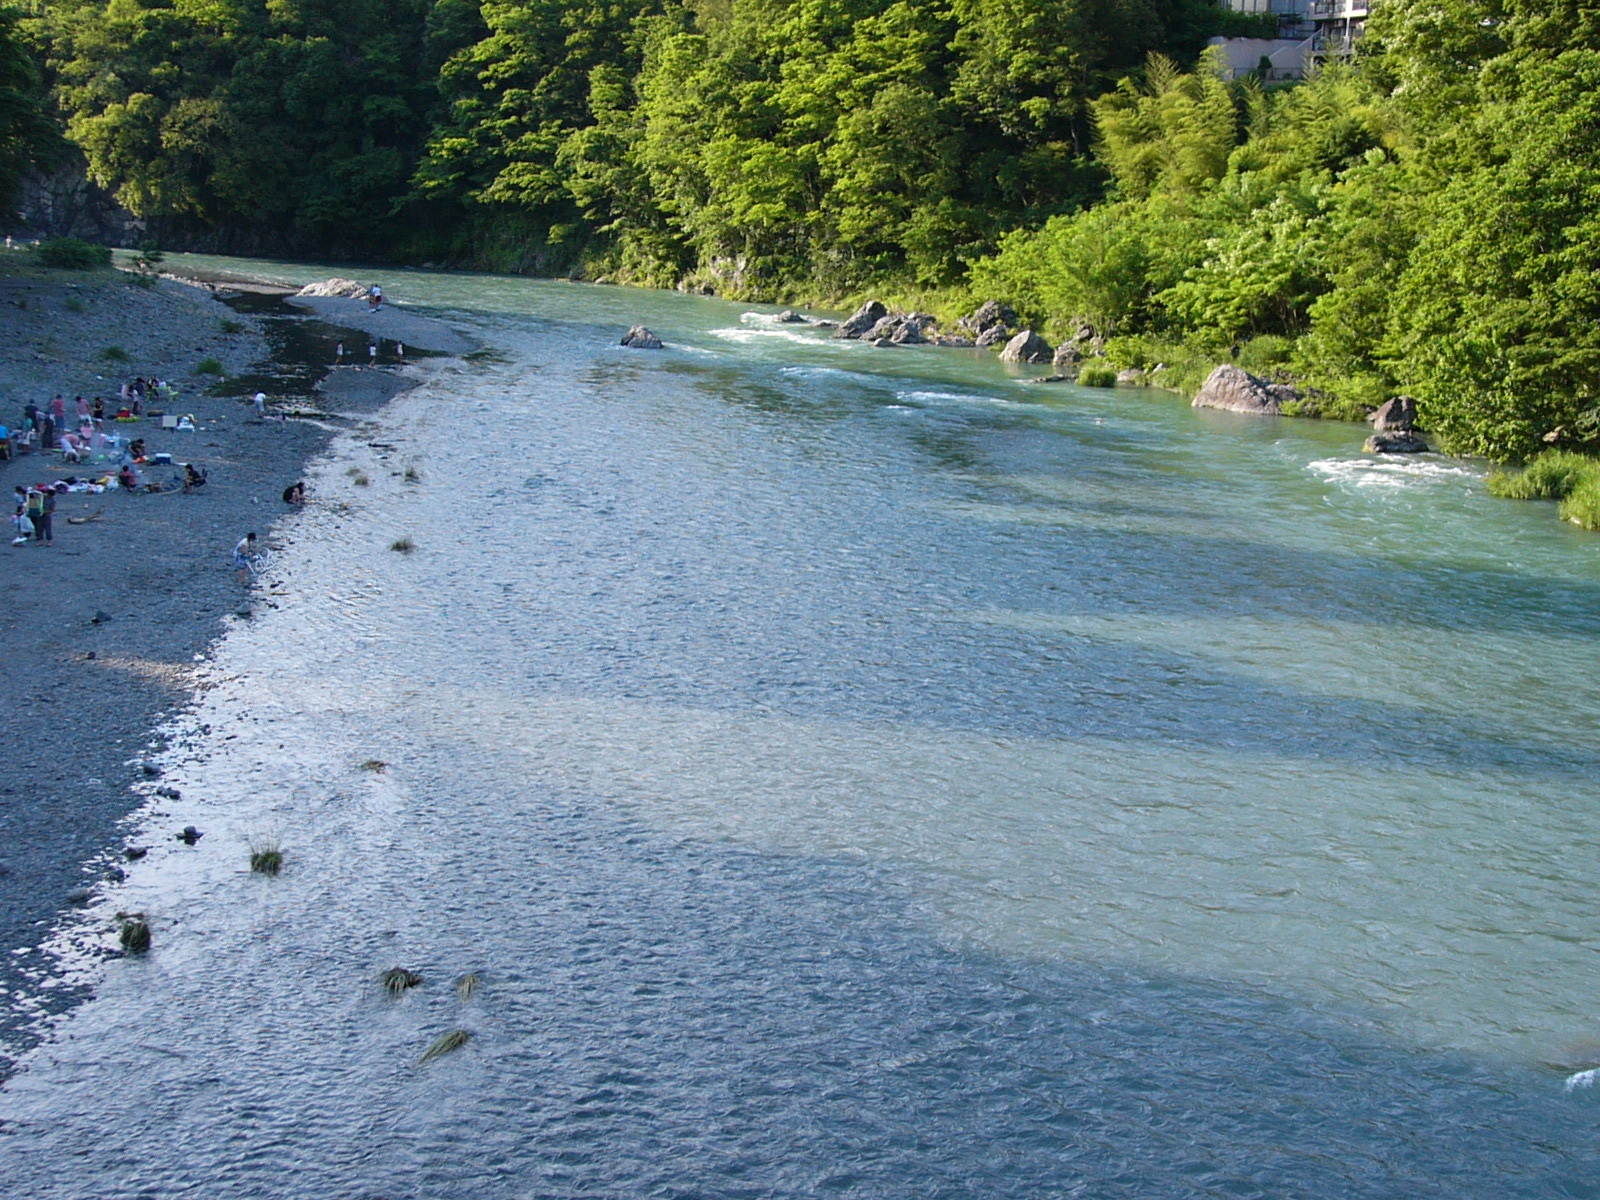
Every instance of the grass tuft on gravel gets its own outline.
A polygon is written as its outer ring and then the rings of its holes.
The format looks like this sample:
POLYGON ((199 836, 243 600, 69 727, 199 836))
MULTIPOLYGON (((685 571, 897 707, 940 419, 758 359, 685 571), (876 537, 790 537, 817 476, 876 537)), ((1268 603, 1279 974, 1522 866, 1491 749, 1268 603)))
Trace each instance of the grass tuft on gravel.
POLYGON ((125 953, 143 955, 151 949, 152 939, 150 927, 141 914, 120 914, 119 942, 125 953))
POLYGON ((440 1036, 429 1046, 419 1060, 418 1065, 420 1066, 454 1051, 467 1044, 473 1035, 466 1030, 454 1029, 440 1036))
POLYGON ((379 978, 380 985, 390 997, 399 997, 411 988, 419 986, 424 982, 422 975, 397 966, 384 971, 379 978))
POLYGON ((283 855, 280 846, 274 840, 251 844, 250 866, 251 872, 275 877, 281 872, 283 864, 283 855))

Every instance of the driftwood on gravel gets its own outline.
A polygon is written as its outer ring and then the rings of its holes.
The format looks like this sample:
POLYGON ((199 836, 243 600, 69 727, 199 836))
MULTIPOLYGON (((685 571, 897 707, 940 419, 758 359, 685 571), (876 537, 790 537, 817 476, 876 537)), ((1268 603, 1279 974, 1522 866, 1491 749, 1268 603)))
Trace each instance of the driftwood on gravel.
POLYGON ((68 523, 72 525, 81 525, 102 519, 105 512, 105 507, 103 504, 97 511, 92 514, 85 516, 67 518, 68 523))

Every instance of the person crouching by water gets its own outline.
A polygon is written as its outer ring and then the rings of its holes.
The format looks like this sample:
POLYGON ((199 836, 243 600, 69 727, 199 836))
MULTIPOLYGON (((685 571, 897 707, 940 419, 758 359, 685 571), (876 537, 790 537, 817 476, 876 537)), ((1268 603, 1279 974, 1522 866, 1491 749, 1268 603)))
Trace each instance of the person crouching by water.
POLYGON ((251 577, 251 559, 256 549, 257 534, 253 531, 248 533, 235 544, 232 553, 232 561, 238 572, 241 584, 248 585, 251 577))
POLYGON ((291 506, 303 506, 306 502, 306 488, 303 481, 299 481, 285 488, 282 494, 283 502, 291 506))
POLYGON ((205 485, 207 478, 207 472, 196 469, 194 464, 185 462, 183 466, 184 474, 183 491, 187 494, 205 485))

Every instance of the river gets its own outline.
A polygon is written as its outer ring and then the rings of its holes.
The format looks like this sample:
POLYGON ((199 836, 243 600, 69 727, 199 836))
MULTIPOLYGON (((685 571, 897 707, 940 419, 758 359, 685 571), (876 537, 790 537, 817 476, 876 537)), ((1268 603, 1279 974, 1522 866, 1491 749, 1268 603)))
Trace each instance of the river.
MULTIPOLYGON (((1594 1196, 1597 1090, 1564 1081, 1600 1058, 1595 998, 1600 745, 1600 539, 1557 522, 1545 506, 1492 500, 1472 462, 1364 457, 1355 427, 1197 412, 1164 392, 1031 385, 982 352, 874 348, 772 320, 773 307, 527 279, 388 271, 385 294, 468 330, 494 352, 436 368, 431 380, 343 439, 310 479, 321 504, 279 528, 270 607, 220 642, 165 762, 181 801, 153 799, 141 821, 203 827, 199 847, 164 844, 99 908, 62 926, 59 954, 107 934, 110 905, 149 913, 157 947, 149 957, 82 963, 97 989, 0 1094, 0 1191, 27 1197, 757 1197, 1594 1196), (473 1035, 463 1048, 419 1066, 428 1043, 451 1028, 473 1035), (281 877, 250 874, 250 846, 282 847, 281 877), (395 1000, 375 980, 396 964, 424 981, 395 1000), (616 344, 639 321, 668 342, 661 353, 616 344)), ((296 284, 331 273, 314 265, 231 263, 296 284)))

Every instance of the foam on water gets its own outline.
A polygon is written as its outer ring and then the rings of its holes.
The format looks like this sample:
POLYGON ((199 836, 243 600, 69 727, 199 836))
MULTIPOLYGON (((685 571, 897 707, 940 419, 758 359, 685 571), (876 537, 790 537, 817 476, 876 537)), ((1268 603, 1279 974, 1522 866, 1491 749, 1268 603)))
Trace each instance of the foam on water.
POLYGON ((711 336, 736 344, 745 345, 764 339, 777 339, 802 345, 814 345, 823 340, 815 333, 807 334, 798 332, 792 327, 780 325, 715 328, 709 331, 711 336))
POLYGON ((1482 474, 1462 465, 1426 458, 1398 458, 1390 456, 1355 459, 1318 459, 1307 464, 1307 469, 1332 482, 1359 488, 1402 488, 1447 482, 1456 483, 1482 480, 1482 474))

